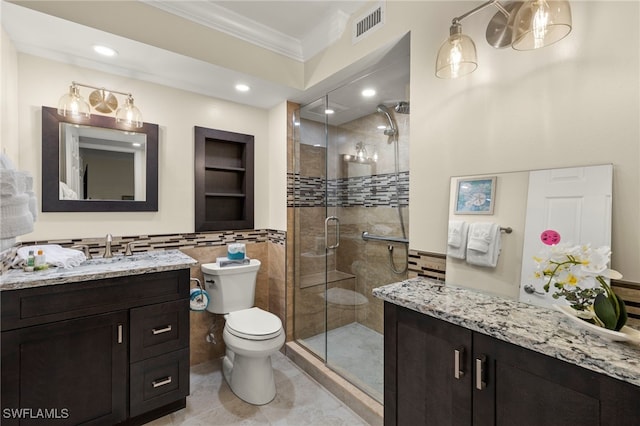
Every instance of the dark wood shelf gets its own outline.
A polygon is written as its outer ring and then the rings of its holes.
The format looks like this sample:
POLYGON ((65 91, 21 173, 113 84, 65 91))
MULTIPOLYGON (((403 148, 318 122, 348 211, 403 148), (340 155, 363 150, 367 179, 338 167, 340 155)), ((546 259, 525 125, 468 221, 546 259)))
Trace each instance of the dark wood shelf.
POLYGON ((241 229, 253 229, 254 223, 254 136, 200 127, 195 127, 195 232, 206 231, 241 229))
POLYGON ((205 196, 208 197, 234 197, 239 198, 246 197, 246 194, 226 193, 205 193, 205 196))
POLYGON ((212 166, 208 165, 204 167, 207 170, 229 171, 234 172, 245 172, 246 170, 245 168, 235 167, 212 166))

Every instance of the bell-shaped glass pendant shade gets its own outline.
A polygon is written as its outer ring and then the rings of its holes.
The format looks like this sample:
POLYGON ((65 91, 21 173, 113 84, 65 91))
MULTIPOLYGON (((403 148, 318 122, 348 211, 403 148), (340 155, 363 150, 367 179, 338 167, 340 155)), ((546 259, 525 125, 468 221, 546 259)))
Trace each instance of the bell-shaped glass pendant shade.
POLYGON ((516 50, 531 50, 547 46, 561 40, 569 34, 572 28, 572 21, 570 5, 568 1, 536 0, 531 0, 523 4, 516 15, 514 22, 512 47, 516 50))
POLYGON ((139 109, 134 105, 132 96, 129 95, 125 101, 125 105, 119 108, 116 112, 116 122, 132 127, 136 127, 139 128, 143 126, 143 121, 141 113, 139 109))
POLYGON ((74 84, 70 86, 69 92, 61 97, 59 101, 57 110, 58 114, 66 117, 81 118, 88 118, 90 115, 90 107, 89 105, 80 94, 77 86, 74 84))
POLYGON ((439 78, 457 78, 473 72, 477 67, 477 58, 476 47, 472 39, 462 33, 460 24, 455 23, 450 28, 450 36, 442 45, 439 50, 436 62, 436 76, 439 78))

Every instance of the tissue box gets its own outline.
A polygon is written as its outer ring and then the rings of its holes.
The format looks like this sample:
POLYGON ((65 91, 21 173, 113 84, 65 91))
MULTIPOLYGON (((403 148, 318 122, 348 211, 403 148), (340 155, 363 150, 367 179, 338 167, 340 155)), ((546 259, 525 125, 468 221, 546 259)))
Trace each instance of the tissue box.
POLYGON ((251 262, 249 258, 237 259, 230 259, 227 257, 218 257, 217 259, 216 257, 216 262, 220 267, 235 266, 243 265, 247 265, 251 262))
POLYGON ((239 243, 232 243, 227 246, 227 255, 228 259, 233 260, 240 260, 245 258, 246 249, 245 244, 239 243))

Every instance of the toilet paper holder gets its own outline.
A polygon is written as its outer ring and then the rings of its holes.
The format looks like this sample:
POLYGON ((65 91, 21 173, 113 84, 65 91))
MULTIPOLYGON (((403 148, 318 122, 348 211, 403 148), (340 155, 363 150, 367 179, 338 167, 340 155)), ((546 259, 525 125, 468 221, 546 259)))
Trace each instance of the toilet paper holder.
POLYGON ((192 288, 190 291, 190 309, 194 311, 204 311, 208 305, 209 301, 209 296, 205 289, 202 286, 201 281, 197 278, 190 278, 190 281, 196 281, 196 288, 192 288))

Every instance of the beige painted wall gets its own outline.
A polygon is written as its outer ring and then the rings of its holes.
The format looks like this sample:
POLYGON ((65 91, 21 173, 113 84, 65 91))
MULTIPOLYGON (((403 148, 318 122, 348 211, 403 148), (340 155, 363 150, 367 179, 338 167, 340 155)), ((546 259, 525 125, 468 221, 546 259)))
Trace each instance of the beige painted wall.
POLYGON ((315 84, 409 31, 411 35, 411 164, 410 205, 411 227, 411 249, 443 253, 446 247, 450 176, 483 174, 541 168, 610 163, 614 165, 612 256, 612 267, 622 272, 625 280, 640 282, 640 87, 640 6, 639 2, 571 1, 574 29, 568 37, 555 45, 535 51, 517 52, 511 49, 495 50, 484 41, 485 27, 496 11, 489 8, 463 21, 463 31, 475 39, 478 51, 479 67, 475 73, 457 80, 439 80, 434 75, 435 57, 440 44, 447 36, 451 19, 477 6, 478 2, 435 2, 387 1, 386 25, 354 46, 348 33, 331 48, 305 63, 305 80, 308 86, 315 84), (611 22, 616 22, 617 31, 611 31, 611 22))
POLYGON ((269 206, 269 229, 283 230, 287 230, 287 215, 286 211, 287 195, 287 178, 286 174, 287 162, 287 128, 286 124, 287 118, 287 104, 284 102, 269 110, 269 149, 267 162, 269 166, 269 174, 268 178, 269 186, 268 200, 269 206))
MULTIPOLYGON (((446 38, 451 19, 476 6, 479 2, 387 1, 386 25, 354 46, 348 33, 329 49, 304 64, 304 87, 311 87, 411 31, 411 165, 411 249, 432 252, 445 252, 450 176, 484 174, 528 169, 609 163, 614 164, 613 239, 612 267, 622 272, 626 280, 640 282, 640 86, 640 6, 638 2, 572 1, 574 28, 568 38, 555 45, 538 51, 517 52, 510 49, 494 50, 483 41, 486 24, 496 12, 490 8, 464 20, 462 29, 476 39, 480 64, 477 72, 459 80, 438 80, 434 75, 434 58, 441 42, 446 38), (611 31, 612 21, 620 31, 611 31)), ((270 158, 269 147, 280 149, 284 141, 269 141, 280 131, 269 128, 278 119, 263 111, 152 84, 68 66, 18 54, 19 98, 18 110, 20 167, 36 171, 36 190, 39 190, 40 133, 37 108, 42 104, 54 105, 72 79, 133 91, 146 120, 161 124, 160 212, 156 213, 121 214, 41 214, 34 233, 24 239, 66 237, 71 226, 82 237, 110 232, 123 234, 179 232, 193 229, 192 127, 198 125, 256 134, 256 158, 270 158)), ((256 162, 256 227, 271 227, 285 217, 285 205, 270 204, 272 188, 268 182, 277 181, 278 165, 270 171, 266 161, 256 162)), ((245 63, 251 56, 240 55, 245 63)), ((3 86, 6 77, 3 63, 3 86)))
POLYGON ((3 28, 0 31, 0 139, 0 152, 5 153, 17 166, 18 156, 18 127, 13 124, 17 122, 18 113, 15 107, 17 100, 18 85, 17 80, 18 71, 17 58, 17 52, 3 28))
POLYGON ((159 85, 76 67, 24 54, 18 54, 18 88, 20 96, 18 104, 19 160, 20 167, 33 173, 36 194, 40 194, 41 180, 41 132, 40 117, 42 105, 56 107, 59 98, 73 81, 131 92, 146 121, 159 124, 159 212, 116 213, 40 213, 34 227, 34 232, 20 237, 24 241, 29 240, 100 236, 109 233, 116 235, 162 234, 194 231, 194 139, 193 129, 195 125, 255 135, 255 228, 269 228, 269 180, 264 177, 269 175, 269 115, 268 111, 237 104, 159 85))

